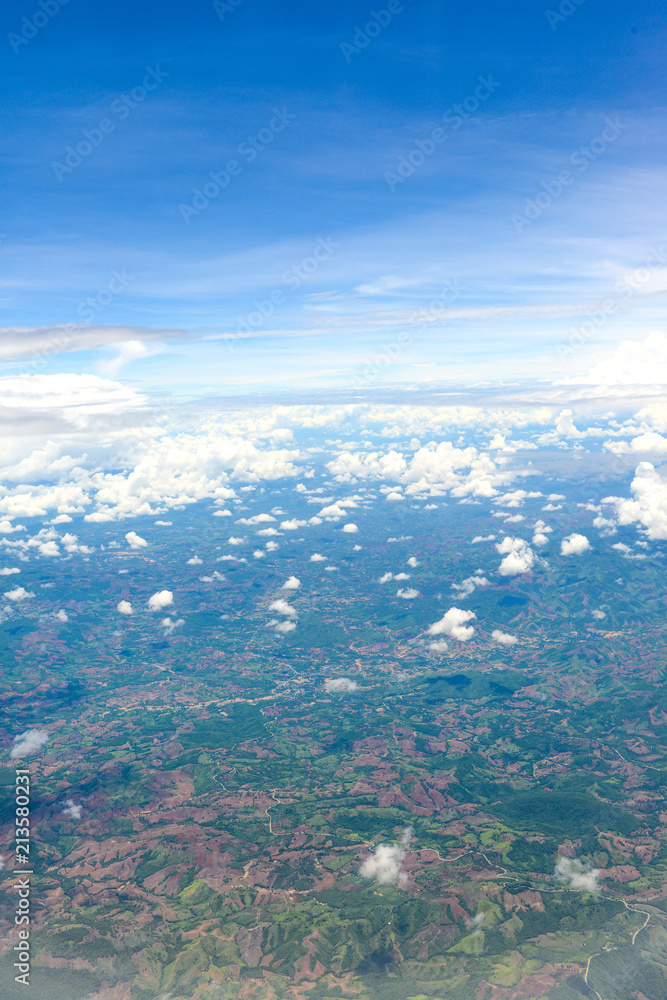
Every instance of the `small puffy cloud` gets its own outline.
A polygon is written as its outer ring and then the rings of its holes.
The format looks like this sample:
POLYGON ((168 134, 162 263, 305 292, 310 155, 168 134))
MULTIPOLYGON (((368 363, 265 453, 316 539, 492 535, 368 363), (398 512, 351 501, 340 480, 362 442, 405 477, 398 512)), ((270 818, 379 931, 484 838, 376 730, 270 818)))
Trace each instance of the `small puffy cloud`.
POLYGON ((128 531, 125 536, 127 542, 132 549, 139 549, 147 546, 148 542, 134 531, 128 531))
POLYGON ((451 585, 452 589, 456 591, 455 597, 462 599, 466 598, 472 594, 476 588, 483 588, 490 585, 490 581, 483 575, 479 568, 475 573, 458 584, 455 583, 451 585))
POLYGON ((27 591, 24 587, 20 586, 9 591, 5 592, 5 597, 12 601, 17 602, 36 597, 35 596, 34 592, 27 591))
POLYGON ((505 646, 511 646, 518 643, 518 638, 515 636, 497 629, 492 631, 491 638, 498 643, 505 646))
POLYGON ((273 601, 269 606, 269 610, 288 616, 293 617, 297 617, 297 612, 284 598, 280 598, 273 601))
POLYGON ((346 523, 341 530, 345 533, 358 533, 358 526, 353 523, 346 523))
POLYGON ((52 519, 49 523, 53 524, 68 523, 72 521, 72 517, 67 514, 62 513, 58 515, 52 519))
POLYGON ((29 729, 23 733, 14 737, 13 746, 10 752, 10 758, 14 759, 34 752, 44 746, 48 740, 48 733, 33 729, 29 729))
POLYGON ((237 546, 242 544, 245 542, 245 538, 241 537, 230 536, 228 540, 230 545, 237 546))
POLYGON ((597 620, 602 620, 606 617, 606 613, 602 611, 597 609, 593 609, 591 613, 593 617, 597 620))
POLYGON ((287 581, 283 584, 281 589, 286 590, 296 590, 300 588, 301 584, 300 580, 295 576, 290 576, 287 581))
POLYGON ((203 560, 196 555, 187 560, 187 565, 203 565, 203 560))
POLYGON ((255 525, 260 523, 275 522, 276 518, 269 514, 265 513, 261 513, 248 518, 239 518, 236 523, 247 525, 255 525))
POLYGON ((379 579, 379 583, 383 584, 392 580, 394 575, 390 572, 385 572, 379 579))
POLYGON ((406 580, 410 579, 412 575, 405 573, 400 573, 394 575, 393 579, 397 581, 406 580))
POLYGON ((327 557, 321 554, 317 553, 313 553, 310 557, 310 562, 317 562, 326 561, 327 557))
POLYGON ((214 511, 213 516, 220 517, 229 517, 233 516, 232 511, 227 509, 218 510, 214 511))
POLYGON ((532 538, 532 545, 538 547, 542 547, 548 544, 548 537, 544 533, 540 532, 535 532, 532 538))
POLYGON ((211 575, 203 576, 198 579, 203 582, 210 583, 216 581, 225 581, 226 577, 222 574, 215 570, 211 575))
POLYGON ((166 590, 162 590, 152 595, 147 602, 148 609, 152 611, 158 611, 173 604, 173 592, 166 590))
POLYGON ((253 551, 253 556, 255 559, 259 559, 264 558, 266 554, 264 550, 263 550, 258 549, 253 551))
POLYGON ((157 520, 153 523, 158 526, 172 526, 173 522, 172 521, 162 520, 157 520))
MULTIPOLYGON (((285 520, 280 523, 280 528, 283 530, 296 530, 301 527, 305 526, 308 523, 304 520, 300 520, 295 518, 293 519, 285 520)), ((262 532, 262 534, 266 533, 266 529, 262 532)))
POLYGON ((406 600, 410 600, 415 598, 419 596, 419 591, 413 588, 405 588, 403 589, 399 589, 396 596, 406 600))
POLYGON ((387 494, 385 499, 388 501, 396 501, 405 500, 404 496, 400 493, 396 491, 392 491, 387 494))
POLYGON ((495 534, 490 534, 485 536, 477 535, 471 540, 471 544, 475 544, 495 540, 496 536, 495 534))
POLYGON ((287 620, 279 622, 275 625, 275 631, 279 633, 287 633, 292 631, 296 629, 296 623, 287 620))
POLYGON ((132 605, 129 601, 125 600, 121 600, 117 605, 117 611, 124 615, 133 615, 133 609, 132 605))
POLYGON ((439 635, 444 634, 460 641, 467 641, 473 637, 475 631, 474 627, 465 625, 466 622, 476 618, 476 614, 472 611, 451 607, 440 620, 429 627, 427 631, 429 635, 439 635))
POLYGON ((66 623, 69 619, 69 617, 65 611, 61 609, 54 613, 54 617, 61 622, 66 623))
POLYGON ((82 807, 80 804, 76 804, 72 799, 66 799, 65 806, 62 811, 69 819, 77 821, 81 819, 82 813, 82 807))
POLYGON ((495 546, 498 553, 505 556, 501 563, 498 571, 500 575, 507 576, 518 575, 529 571, 535 563, 535 555, 525 540, 508 536, 495 546))
POLYGON ((265 528, 267 529, 262 529, 257 532, 258 536, 266 537, 280 535, 280 532, 273 528, 265 528))
POLYGON ((21 572, 18 567, 4 567, 0 569, 0 576, 5 576, 17 574, 21 572))
POLYGON ((591 868, 575 858, 559 857, 555 869, 555 874, 557 878, 568 883, 571 888, 595 893, 599 892, 598 878, 601 870, 591 868))
POLYGON ((437 640, 428 644, 429 651, 436 653, 445 653, 448 649, 448 644, 446 640, 437 640))
POLYGON ((415 568, 419 566, 420 565, 416 557, 413 556, 408 558, 407 563, 410 567, 415 568))
POLYGON ((587 551, 591 548, 590 543, 587 537, 580 534, 574 533, 562 539, 561 544, 561 555, 565 556, 574 555, 580 555, 587 551))
POLYGON ((39 554, 46 557, 59 557, 61 554, 56 542, 54 540, 50 540, 39 544, 38 549, 39 554))
POLYGON ((327 693, 341 692, 346 693, 352 692, 358 689, 358 683, 346 677, 340 677, 332 679, 326 680, 324 686, 327 693))
POLYGON ((266 543, 265 547, 268 552, 272 552, 276 550, 279 546, 279 544, 273 541, 270 541, 266 543))
POLYGON ((397 884, 407 878, 402 871, 402 864, 405 858, 406 852, 402 845, 392 845, 381 843, 377 847, 374 853, 364 861, 359 870, 359 874, 366 879, 374 880, 379 884, 397 884))
POLYGON ((164 636, 172 635, 176 628, 182 627, 185 623, 185 619, 172 620, 169 616, 162 620, 161 625, 165 629, 164 636))

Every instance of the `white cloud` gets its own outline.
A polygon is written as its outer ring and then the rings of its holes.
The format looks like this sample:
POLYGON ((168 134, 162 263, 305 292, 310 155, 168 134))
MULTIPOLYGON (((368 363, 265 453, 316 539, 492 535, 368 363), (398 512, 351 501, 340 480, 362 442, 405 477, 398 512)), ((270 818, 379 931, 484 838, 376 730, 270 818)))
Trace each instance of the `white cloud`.
POLYGON ((572 555, 580 555, 591 549, 590 543, 587 537, 580 534, 574 533, 562 539, 560 554, 565 556, 572 555))
POLYGON ((283 598, 279 598, 269 604, 269 610, 288 616, 295 617, 297 616, 297 611, 283 598))
POLYGON ((173 526, 173 522, 172 521, 164 520, 157 520, 154 522, 156 526, 173 526))
POLYGON ((492 541, 496 538, 496 534, 490 534, 486 536, 482 536, 478 535, 471 540, 471 544, 475 544, 488 541, 492 541))
POLYGON ((525 540, 506 536, 503 541, 495 546, 498 553, 506 556, 501 563, 498 571, 500 575, 507 576, 519 575, 529 571, 535 563, 535 556, 525 540))
POLYGON ((20 586, 9 591, 5 592, 5 597, 12 601, 17 602, 36 597, 35 596, 34 592, 27 591, 24 587, 20 586))
POLYGON ((80 820, 82 815, 82 807, 80 804, 76 804, 72 799, 67 799, 65 802, 65 806, 62 811, 69 819, 76 821, 80 820))
POLYGON ((598 881, 600 870, 591 868, 579 860, 565 857, 559 857, 555 869, 556 877, 568 883, 571 888, 596 893, 600 892, 598 881))
POLYGON ((17 567, 5 567, 0 569, 0 576, 5 576, 17 574, 22 571, 17 567))
POLYGON ((173 592, 166 590, 158 591, 150 597, 147 603, 149 610, 154 611, 160 610, 173 604, 173 592))
POLYGON ((10 755, 11 759, 22 757, 39 749, 47 743, 49 737, 47 732, 30 729, 19 735, 15 736, 13 741, 14 745, 11 750, 10 755))
POLYGON ((227 509, 218 510, 214 511, 213 516, 220 517, 228 517, 233 516, 232 511, 227 509))
POLYGON ((420 564, 416 557, 413 556, 408 558, 407 563, 410 567, 415 568, 417 568, 420 564))
POLYGON ((332 679, 326 680, 324 686, 327 693, 341 692, 346 693, 352 692, 358 689, 358 683, 346 677, 340 677, 332 679))
POLYGON ((186 565, 203 565, 203 560, 196 555, 194 555, 189 559, 187 561, 186 565))
POLYGON ((444 634, 460 641, 468 641, 474 635, 475 631, 474 626, 466 626, 465 623, 476 618, 476 614, 472 611, 451 607, 439 621, 429 626, 427 631, 429 635, 437 635, 444 634))
POLYGON ((466 598, 472 594, 476 588, 483 588, 490 585, 490 581, 483 575, 481 570, 477 569, 475 573, 458 584, 455 583, 451 585, 451 588, 456 591, 455 597, 462 599, 466 598))
POLYGON ((283 584, 281 589, 286 590, 296 590, 300 588, 301 584, 300 580, 295 576, 290 576, 287 581, 283 584))
POLYGON ((61 622, 66 623, 69 619, 69 615, 63 610, 61 609, 54 613, 54 617, 61 622))
POLYGON ((318 553, 313 553, 310 557, 310 561, 313 562, 317 562, 326 561, 326 557, 325 556, 318 553))
POLYGON ((248 518, 239 518, 236 523, 242 524, 250 526, 260 523, 275 522, 276 518, 269 514, 265 513, 261 513, 248 518))
POLYGON ((341 530, 345 533, 357 533, 358 529, 357 525, 353 523, 346 523, 341 530))
MULTIPOLYGON (((287 520, 280 522, 280 528, 283 530, 296 530, 301 527, 305 526, 308 523, 304 520, 301 520, 295 518, 287 520)), ((259 533, 262 534, 266 534, 268 530, 265 530, 259 533)))
POLYGON ((428 644, 428 648, 431 652, 438 653, 442 653, 448 651, 448 643, 444 640, 437 640, 428 644))
POLYGON ((253 556, 255 559, 259 559, 263 558, 267 555, 266 554, 264 550, 256 549, 258 550, 253 550, 253 556))
POLYGON ((492 631, 491 638, 496 642, 502 645, 509 646, 514 645, 518 643, 518 638, 515 636, 497 629, 492 631))
POLYGON ((419 596, 419 591, 413 588, 406 588, 404 589, 399 589, 397 592, 397 596, 403 598, 401 599, 409 600, 413 599, 419 596))
POLYGON ((148 542, 134 531, 128 531, 125 536, 127 542, 132 549, 139 549, 147 546, 148 542))
POLYGON ((172 635, 176 628, 182 627, 185 623, 185 619, 180 619, 174 620, 170 617, 166 617, 161 622, 162 627, 165 629, 164 636, 172 635))
POLYGON ((366 879, 373 880, 382 885, 389 884, 397 884, 407 879, 401 869, 406 853, 404 847, 400 845, 391 845, 382 843, 377 846, 374 853, 364 861, 359 870, 359 874, 366 879))
POLYGON ((281 633, 287 633, 292 631, 296 629, 296 624, 290 621, 287 620, 279 622, 275 625, 275 631, 281 633))
POLYGON ((229 544, 235 546, 242 545, 245 541, 245 537, 240 537, 230 536, 228 540, 229 544))
POLYGON ((379 579, 379 583, 383 584, 392 580, 394 575, 390 572, 385 572, 379 579))
POLYGON ((667 338, 661 331, 651 333, 644 341, 628 340, 621 341, 613 351, 605 355, 592 367, 587 375, 557 380, 555 384, 566 385, 586 384, 627 386, 667 384, 667 338))
POLYGON ((606 613, 602 611, 597 609, 593 609, 591 613, 593 617, 597 620, 602 620, 606 617, 606 613))
POLYGON ((133 615, 133 609, 132 605, 129 601, 125 600, 121 600, 117 605, 117 611, 124 615, 133 615))
POLYGON ((626 499, 618 497, 604 497, 603 503, 614 504, 619 525, 638 523, 647 537, 653 540, 667 540, 667 480, 661 476, 651 463, 643 462, 637 466, 631 486, 633 499, 626 499))

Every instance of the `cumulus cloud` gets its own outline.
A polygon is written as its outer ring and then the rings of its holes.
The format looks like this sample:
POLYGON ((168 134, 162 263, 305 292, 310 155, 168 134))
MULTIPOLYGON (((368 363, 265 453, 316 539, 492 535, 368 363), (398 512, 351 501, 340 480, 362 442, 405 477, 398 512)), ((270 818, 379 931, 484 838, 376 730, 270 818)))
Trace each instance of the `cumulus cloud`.
POLYGON ((571 888, 595 893, 599 892, 598 878, 601 870, 591 868, 579 860, 565 857, 559 857, 555 869, 555 874, 557 878, 569 884, 571 888))
POLYGON ((496 534, 490 534, 485 536, 477 535, 471 540, 471 544, 475 544, 488 541, 492 541, 496 538, 496 534))
POLYGON ((199 557, 197 555, 193 555, 190 559, 187 560, 187 565, 203 565, 203 560, 199 557))
POLYGON ((353 523, 346 523, 341 530, 345 533, 358 533, 358 526, 353 523))
POLYGON ((341 692, 346 693, 352 692, 358 689, 358 683, 346 677, 340 677, 332 679, 326 680, 324 686, 327 693, 341 692))
POLYGON ((419 596, 419 590, 412 588, 405 588, 397 590, 397 596, 401 598, 406 600, 410 600, 415 598, 419 596))
POLYGON ((615 506, 617 520, 620 525, 638 524, 648 538, 655 540, 667 540, 667 479, 661 476, 650 462, 642 462, 637 466, 631 486, 633 500, 613 496, 604 498, 603 503, 615 506))
POLYGON ((5 576, 17 574, 21 572, 18 567, 4 567, 0 569, 0 576, 5 576))
POLYGON ((5 592, 5 597, 14 602, 18 602, 35 597, 34 592, 28 591, 23 587, 19 586, 9 591, 5 592))
POLYGON ((164 635, 167 636, 172 635, 175 630, 185 624, 185 620, 181 618, 181 619, 174 620, 170 617, 166 617, 161 622, 161 624, 164 629, 164 635))
POLYGON ((401 871, 406 854, 407 841, 392 845, 381 843, 376 848, 374 852, 364 861, 359 870, 359 874, 366 879, 373 880, 382 885, 387 884, 398 884, 405 881, 407 876, 401 871))
POLYGON ((415 568, 417 568, 420 564, 416 557, 413 556, 408 558, 407 563, 410 567, 415 568))
POLYGON ((529 571, 535 563, 535 555, 525 540, 508 536, 495 546, 498 553, 505 556, 500 565, 498 571, 500 575, 507 576, 519 575, 529 571))
POLYGON ((597 620, 602 620, 606 618, 606 614, 603 610, 593 609, 591 613, 593 617, 597 620))
POLYGON ((148 609, 151 611, 158 611, 173 604, 173 592, 166 590, 162 590, 152 595, 147 602, 148 609))
POLYGON ((288 578, 283 585, 281 589, 286 590, 296 590, 300 588, 301 584, 300 580, 294 575, 288 578))
POLYGON ((587 537, 580 534, 574 533, 562 539, 560 552, 562 556, 576 555, 580 555, 587 551, 591 548, 590 543, 587 537))
POLYGON ((117 605, 117 611, 124 615, 133 615, 133 609, 132 605, 129 601, 125 600, 121 600, 117 605))
POLYGON ((491 638, 496 642, 502 645, 511 646, 518 643, 518 638, 515 636, 497 629, 492 631, 491 638))
POLYGON ((80 804, 76 804, 72 799, 66 799, 64 807, 62 811, 69 819, 77 821, 81 819, 82 813, 82 807, 80 804))
POLYGON ((448 651, 448 643, 444 640, 437 640, 428 644, 428 648, 431 652, 438 653, 442 653, 448 651))
POLYGON ((460 641, 468 641, 474 635, 475 631, 474 626, 466 626, 465 623, 476 618, 476 614, 472 611, 451 607, 439 621, 429 626, 427 631, 429 635, 437 635, 444 634, 460 641))
POLYGON ((29 729, 23 733, 14 737, 13 746, 10 752, 10 756, 12 759, 21 757, 34 752, 44 746, 48 740, 48 733, 33 729, 29 729))
POLYGON ((326 556, 318 553, 313 553, 310 557, 310 562, 317 562, 326 561, 326 556))
POLYGON ((61 622, 66 623, 69 619, 69 615, 63 610, 61 609, 54 613, 54 617, 61 622))
POLYGON ((296 625, 293 621, 285 620, 284 621, 278 622, 275 626, 275 631, 279 633, 287 633, 292 631, 296 629, 296 625))
POLYGON ((455 597, 462 599, 466 598, 472 594, 476 588, 483 588, 489 586, 490 582, 483 574, 481 569, 477 569, 475 573, 458 584, 455 583, 451 585, 451 588, 456 591, 455 597))
POLYGON ((148 542, 134 531, 128 531, 125 536, 127 542, 132 549, 139 549, 147 546, 148 542))
POLYGON ((288 616, 293 617, 297 617, 297 612, 284 598, 279 598, 270 603, 269 610, 288 616))
POLYGON ((260 523, 275 522, 276 518, 269 514, 265 513, 261 513, 248 518, 239 518, 236 523, 247 525, 255 525, 260 523))
MULTIPOLYGON (((280 528, 283 530, 295 530, 306 525, 307 521, 294 518, 292 519, 285 520, 280 523, 280 528)), ((259 534, 275 533, 275 529, 272 533, 270 529, 265 529, 259 534)))
POLYGON ((626 386, 634 385, 667 384, 667 338, 663 332, 652 332, 644 341, 628 340, 621 341, 614 350, 606 354, 592 367, 587 375, 560 379, 555 384, 568 385, 586 384, 626 386))

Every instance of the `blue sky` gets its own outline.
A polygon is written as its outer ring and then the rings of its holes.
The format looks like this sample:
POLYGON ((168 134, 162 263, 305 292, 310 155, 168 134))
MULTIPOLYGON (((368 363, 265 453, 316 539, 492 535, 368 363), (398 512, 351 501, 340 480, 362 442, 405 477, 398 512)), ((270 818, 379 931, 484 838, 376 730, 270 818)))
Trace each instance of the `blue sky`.
POLYGON ((43 1, 22 0, 3 11, 4 120, 1 324, 5 374, 21 370, 29 350, 10 328, 45 329, 77 323, 66 347, 40 369, 49 372, 93 372, 126 378, 144 386, 207 392, 351 384, 381 357, 379 381, 532 377, 584 370, 597 351, 661 327, 667 266, 655 249, 666 245, 664 14, 659 4, 564 0, 559 4, 419 1, 339 4, 330 7, 249 0, 234 4, 149 2, 43 1), (597 329, 571 363, 557 348, 653 254, 650 274, 597 329))

